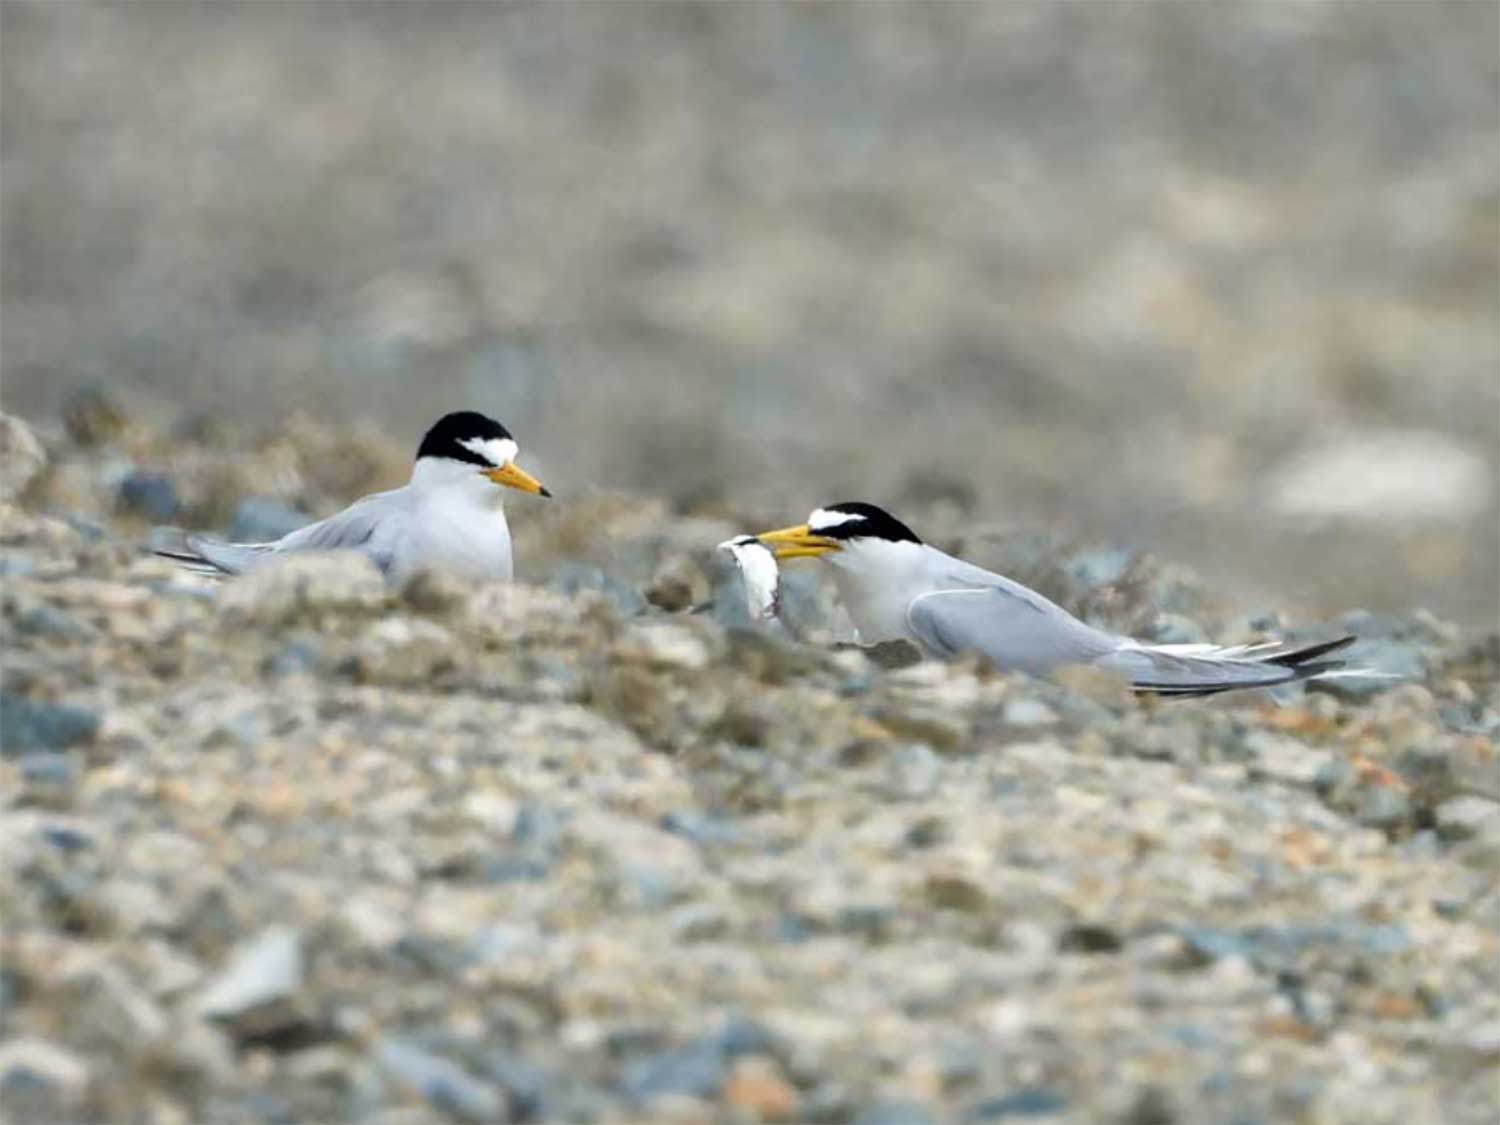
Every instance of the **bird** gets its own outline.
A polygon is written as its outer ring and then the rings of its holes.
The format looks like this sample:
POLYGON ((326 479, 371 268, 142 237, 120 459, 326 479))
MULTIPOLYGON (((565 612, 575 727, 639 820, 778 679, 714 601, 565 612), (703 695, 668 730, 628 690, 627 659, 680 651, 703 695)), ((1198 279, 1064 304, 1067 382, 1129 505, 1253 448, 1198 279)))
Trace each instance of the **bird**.
POLYGON ((923 542, 907 525, 873 503, 844 502, 813 510, 806 523, 757 535, 778 561, 812 557, 828 564, 839 595, 864 644, 905 639, 929 658, 951 659, 965 652, 978 652, 998 668, 1042 675, 1066 665, 1091 664, 1124 677, 1136 691, 1167 696, 1202 696, 1240 689, 1367 673, 1348 669, 1334 655, 1356 641, 1352 635, 1296 648, 1277 642, 1249 645, 1151 644, 1088 625, 1037 592, 1013 580, 958 559, 923 542))
POLYGON ((464 578, 509 581, 513 578, 512 540, 497 485, 544 497, 552 495, 540 482, 515 464, 519 445, 502 423, 472 410, 446 414, 428 429, 418 448, 410 480, 404 487, 365 496, 340 512, 267 543, 235 543, 188 535, 185 551, 154 551, 194 572, 216 577, 240 574, 294 552, 352 550, 368 556, 391 584, 400 586, 416 572, 428 568, 444 570, 464 578))
POLYGON ((785 627, 781 620, 781 582, 779 569, 771 548, 752 535, 738 535, 717 545, 714 551, 715 570, 719 572, 714 598, 710 607, 717 618, 731 626, 761 628, 776 632, 784 631, 785 627))

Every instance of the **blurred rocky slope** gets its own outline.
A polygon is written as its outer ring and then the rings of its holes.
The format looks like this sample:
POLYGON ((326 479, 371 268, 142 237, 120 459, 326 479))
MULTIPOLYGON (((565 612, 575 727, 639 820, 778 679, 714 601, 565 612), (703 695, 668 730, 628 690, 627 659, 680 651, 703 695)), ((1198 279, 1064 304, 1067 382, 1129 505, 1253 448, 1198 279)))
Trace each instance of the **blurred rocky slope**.
MULTIPOLYGON (((703 546, 763 514, 734 509, 690 517, 608 494, 512 504, 524 586, 467 588, 433 576, 391 592, 360 559, 308 558, 214 588, 140 551, 162 518, 262 534, 404 475, 410 452, 370 432, 297 421, 264 436, 224 421, 186 421, 168 435, 96 393, 70 401, 66 423, 40 427, 0 417, 0 617, 4 630, 0 723, 0 1107, 11 1121, 794 1122, 919 1125, 953 1120, 1490 1122, 1500 1108, 1492 1078, 1500 1050, 1500 638, 1417 614, 1360 617, 1366 656, 1408 673, 1399 684, 1151 707, 1087 677, 1040 683, 965 664, 882 669, 857 651, 781 643, 661 609, 704 597, 703 546)), ((1246 636, 1273 623, 1219 604, 1186 574, 1129 553, 972 532, 967 546, 1015 568, 1088 616, 1165 636, 1246 636)), ((841 624, 813 579, 795 579, 802 612, 820 640, 837 639, 841 624)))
POLYGON ((1500 237, 1500 21, 1494 4, 438 5, 118 5, 5 3, 2 7, 4 395, 12 410, 47 415, 75 388, 96 383, 280 424, 300 411, 414 433, 445 408, 478 407, 503 418, 564 492, 595 481, 682 503, 724 500, 796 513, 833 499, 871 497, 897 508, 944 496, 963 511, 1169 553, 1277 604, 1321 613, 1428 606, 1467 622, 1492 623, 1500 609, 1500 409, 1497 242, 1500 237))

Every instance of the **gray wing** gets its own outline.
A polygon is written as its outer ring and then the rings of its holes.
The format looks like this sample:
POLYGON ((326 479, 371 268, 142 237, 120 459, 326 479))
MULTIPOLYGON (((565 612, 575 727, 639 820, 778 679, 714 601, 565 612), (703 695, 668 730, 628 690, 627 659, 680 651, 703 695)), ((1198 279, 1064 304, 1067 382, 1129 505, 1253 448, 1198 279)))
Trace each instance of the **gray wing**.
POLYGON ((295 531, 268 546, 273 552, 354 550, 367 555, 384 574, 394 565, 408 517, 408 507, 403 498, 402 489, 367 496, 340 513, 295 531))
POLYGON ((940 590, 920 595, 908 605, 907 622, 916 638, 934 655, 947 659, 969 650, 981 653, 997 667, 1041 674, 1062 665, 1092 661, 1118 648, 1122 639, 1087 625, 1040 595, 1012 581, 981 571, 990 581, 985 586, 940 590))
POLYGON ((267 543, 233 543, 197 536, 186 537, 186 552, 158 550, 155 554, 177 562, 194 573, 215 577, 238 575, 286 552, 356 550, 367 555, 383 573, 388 573, 394 564, 401 544, 408 509, 397 490, 368 496, 334 516, 299 529, 276 541, 267 543))

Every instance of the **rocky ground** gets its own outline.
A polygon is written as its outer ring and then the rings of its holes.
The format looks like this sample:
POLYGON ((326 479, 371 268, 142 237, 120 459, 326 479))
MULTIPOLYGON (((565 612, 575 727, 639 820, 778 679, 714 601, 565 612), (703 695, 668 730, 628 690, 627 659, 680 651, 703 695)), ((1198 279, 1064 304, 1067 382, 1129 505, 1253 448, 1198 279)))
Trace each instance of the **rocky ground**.
MULTIPOLYGON (((142 553, 153 525, 179 522, 263 535, 400 476, 405 450, 299 423, 263 442, 190 421, 165 440, 100 393, 73 400, 63 428, 0 427, 4 661, 0 754, 0 1108, 8 1122, 782 1121, 906 1125, 946 1121, 1490 1122, 1500 1048, 1500 641, 1422 615, 1350 617, 1365 658, 1405 680, 1158 706, 1086 676, 1044 683, 972 666, 902 665, 836 646, 843 626, 811 575, 794 576, 791 602, 812 644, 787 643, 679 611, 709 594, 704 548, 737 527, 798 513, 712 511, 686 516, 618 497, 513 505, 524 585, 472 588, 431 576, 392 592, 358 559, 310 558, 214 588, 142 553)), ((1238 638, 1304 624, 1221 608, 1192 580, 1146 558, 969 530, 964 543, 980 561, 1002 562, 1092 618, 1160 636, 1238 638)))

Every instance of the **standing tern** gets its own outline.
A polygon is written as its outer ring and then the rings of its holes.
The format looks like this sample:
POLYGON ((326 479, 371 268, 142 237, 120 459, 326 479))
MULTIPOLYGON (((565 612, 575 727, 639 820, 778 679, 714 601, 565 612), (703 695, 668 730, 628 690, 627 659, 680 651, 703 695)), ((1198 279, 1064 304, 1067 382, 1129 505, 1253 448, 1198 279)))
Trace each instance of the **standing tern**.
POLYGON ((467 578, 509 581, 513 576, 512 542, 497 485, 549 498, 551 492, 515 464, 519 446, 504 425, 481 414, 467 411, 446 414, 428 430, 418 449, 411 477, 406 486, 364 497, 337 514, 271 542, 240 544, 189 535, 185 552, 156 551, 197 573, 218 576, 238 574, 291 552, 353 550, 367 555, 393 585, 403 583, 416 571, 432 566, 467 578))
POLYGON ((1293 681, 1355 674, 1330 656, 1355 642, 1351 636, 1291 650, 1278 643, 1246 646, 1152 645, 1087 625, 1040 594, 1012 580, 963 561, 923 543, 906 525, 872 503, 848 502, 814 510, 805 524, 760 534, 778 561, 813 556, 829 564, 839 594, 865 645, 902 638, 931 658, 948 659, 968 650, 983 654, 998 668, 1041 675, 1068 664, 1090 664, 1124 676, 1137 691, 1180 696, 1208 695, 1237 689, 1268 687, 1293 681))

